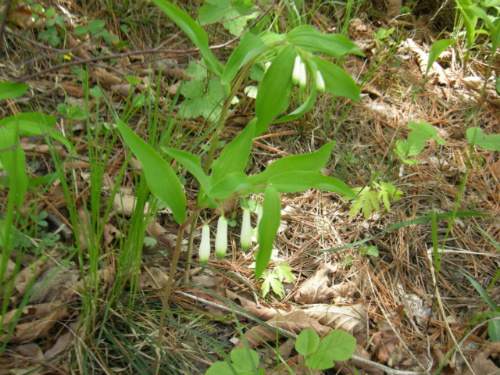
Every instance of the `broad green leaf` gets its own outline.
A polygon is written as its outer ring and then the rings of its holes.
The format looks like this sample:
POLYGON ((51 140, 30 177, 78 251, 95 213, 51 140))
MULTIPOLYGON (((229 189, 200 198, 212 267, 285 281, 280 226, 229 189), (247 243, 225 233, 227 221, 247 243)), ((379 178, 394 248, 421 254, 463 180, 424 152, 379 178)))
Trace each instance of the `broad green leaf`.
POLYGON ((208 177, 203 170, 201 166, 201 159, 198 157, 188 152, 181 150, 172 148, 162 147, 163 151, 176 160, 190 173, 197 179, 204 191, 209 191, 211 188, 211 183, 208 177))
POLYGON ((493 134, 486 136, 481 128, 477 127, 472 127, 467 130, 466 135, 470 143, 489 151, 500 151, 500 134, 493 134))
POLYGON ((223 66, 215 57, 210 49, 207 34, 187 13, 165 0, 152 0, 152 2, 160 8, 178 27, 182 29, 193 43, 198 47, 209 70, 218 75, 222 74, 223 66))
POLYGON ((357 102, 360 102, 360 90, 351 76, 344 70, 330 62, 324 59, 316 57, 311 58, 321 73, 325 82, 326 90, 335 95, 349 98, 357 102))
POLYGON ((488 322, 488 334, 491 342, 500 342, 500 318, 498 315, 491 318, 493 319, 488 322))
POLYGON ((216 22, 223 20, 223 26, 233 35, 238 35, 242 33, 249 20, 257 17, 258 13, 250 13, 257 8, 252 3, 244 0, 205 0, 205 4, 200 8, 198 14, 200 22, 203 25, 216 22))
POLYGON ((271 123, 277 116, 285 111, 290 106, 290 96, 292 88, 292 72, 294 64, 295 54, 291 46, 285 46, 274 60, 268 69, 259 87, 255 104, 255 109, 257 120, 255 137, 265 132, 271 123))
POLYGON ((411 121, 409 123, 408 128, 413 130, 411 134, 415 133, 420 137, 426 139, 433 139, 439 144, 446 144, 447 142, 440 138, 438 136, 436 128, 423 120, 419 120, 419 123, 411 121))
POLYGON ((318 370, 324 370, 333 367, 334 365, 333 361, 345 361, 353 356, 356 345, 356 340, 352 335, 340 330, 333 330, 330 334, 321 340, 317 349, 305 362, 306 366, 318 370))
POLYGON ((282 173, 269 178, 269 182, 281 193, 291 193, 298 192, 310 189, 315 189, 333 192, 347 196, 352 199, 358 199, 357 195, 342 181, 332 177, 323 175, 322 173, 307 171, 298 171, 292 172, 282 173))
POLYGON ((20 146, 20 141, 19 136, 15 128, 12 127, 8 128, 0 128, 0 163, 8 174, 9 180, 9 194, 12 194, 15 204, 20 207, 23 203, 28 186, 28 177, 26 171, 25 153, 20 146))
POLYGON ((310 329, 306 329, 301 331, 296 340, 295 347, 298 353, 306 357, 310 355, 316 351, 319 345, 320 341, 318 334, 314 331, 310 329))
POLYGON ((22 113, 12 116, 10 116, 0 121, 0 127, 16 127, 19 135, 25 136, 46 135, 58 141, 68 148, 73 154, 77 154, 76 150, 69 140, 57 131, 52 130, 53 125, 57 122, 56 117, 39 113, 29 112, 22 113))
POLYGON ((296 155, 285 157, 277 160, 272 163, 262 173, 249 177, 253 184, 260 184, 268 182, 271 177, 276 177, 278 174, 299 171, 303 171, 316 172, 322 170, 330 158, 335 142, 332 141, 326 144, 316 151, 310 154, 296 155))
POLYGON ((426 69, 426 76, 434 62, 436 62, 440 55, 449 47, 453 44, 456 43, 456 39, 443 39, 435 42, 434 42, 430 48, 429 53, 428 61, 426 69))
POLYGON ((258 227, 259 243, 259 249, 256 258, 255 275, 255 279, 258 280, 268 265, 270 260, 274 242, 281 220, 281 205, 280 196, 276 188, 271 185, 268 185, 265 191, 263 207, 263 213, 258 227))
POLYGON ((287 34, 286 39, 292 44, 306 51, 314 53, 323 53, 332 57, 339 57, 351 53, 357 54, 363 56, 363 53, 358 49, 354 43, 344 36, 340 34, 324 34, 320 32, 311 25, 300 25, 287 34))
POLYGON ((171 167, 154 149, 135 134, 126 124, 119 120, 117 126, 126 144, 132 151, 142 165, 144 175, 149 188, 154 196, 161 200, 171 209, 174 219, 179 225, 186 221, 186 198, 181 185, 175 173, 171 167))
POLYGON ((8 82, 0 82, 0 100, 17 98, 23 96, 29 88, 30 87, 26 84, 22 83, 8 82))
POLYGON ((210 191, 207 194, 210 198, 220 200, 225 200, 229 198, 235 197, 237 195, 241 195, 241 193, 249 192, 254 186, 249 182, 247 175, 241 172, 234 172, 229 174, 216 183, 214 185, 210 191))
POLYGON ((240 43, 230 56, 228 60, 221 78, 221 82, 223 86, 229 85, 241 68, 259 54, 269 48, 262 40, 260 37, 249 32, 244 34, 241 39, 240 43))
POLYGON ((249 123, 237 137, 226 146, 225 146, 220 155, 214 162, 212 166, 212 172, 211 176, 214 183, 218 182, 229 174, 235 172, 243 172, 247 165, 253 142, 254 133, 256 120, 254 119, 249 123))
POLYGON ((308 97, 304 103, 292 112, 284 116, 273 122, 273 124, 278 124, 292 121, 300 117, 306 113, 314 106, 317 95, 317 90, 313 87, 308 97))
POLYGON ((257 367, 259 363, 259 357, 257 353, 253 350, 245 348, 238 348, 232 350, 230 354, 231 361, 232 361, 236 369, 241 371, 246 371, 253 372, 257 367))
POLYGON ((279 263, 275 268, 273 272, 278 278, 278 279, 282 281, 287 280, 291 282, 292 282, 296 281, 291 271, 291 267, 287 264, 285 263, 279 263))
POLYGON ((31 112, 27 112, 11 116, 4 119, 0 120, 0 127, 7 126, 19 126, 19 134, 26 136, 41 135, 50 131, 52 127, 57 121, 56 117, 39 113, 31 112))
POLYGON ((216 361, 218 362, 213 363, 206 372, 205 375, 234 375, 236 372, 230 364, 226 362, 220 361, 216 361))

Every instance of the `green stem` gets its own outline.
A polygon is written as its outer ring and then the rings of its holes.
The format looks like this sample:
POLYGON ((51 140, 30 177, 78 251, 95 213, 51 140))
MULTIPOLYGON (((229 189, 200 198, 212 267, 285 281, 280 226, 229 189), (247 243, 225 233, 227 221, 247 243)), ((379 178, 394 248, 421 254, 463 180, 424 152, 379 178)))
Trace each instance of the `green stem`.
POLYGON ((198 216, 200 209, 199 207, 179 228, 176 244, 171 263, 167 283, 162 296, 162 310, 160 314, 160 319, 158 329, 157 356, 153 374, 159 374, 161 344, 163 343, 163 337, 165 333, 165 318, 173 285, 175 274, 180 256, 184 232, 189 223, 198 216))
POLYGON ((229 111, 229 107, 239 88, 244 79, 247 75, 249 70, 253 64, 255 59, 254 59, 247 63, 239 76, 227 98, 224 102, 224 104, 220 115, 218 121, 215 134, 203 169, 205 173, 208 173, 213 161, 213 159, 221 131, 227 119, 227 115, 229 111))

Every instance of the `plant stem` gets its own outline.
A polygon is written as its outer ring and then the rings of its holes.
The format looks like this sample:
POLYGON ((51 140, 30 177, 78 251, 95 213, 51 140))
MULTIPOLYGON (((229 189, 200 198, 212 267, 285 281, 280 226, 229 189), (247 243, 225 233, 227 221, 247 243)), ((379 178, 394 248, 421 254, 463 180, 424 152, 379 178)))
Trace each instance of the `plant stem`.
POLYGON ((160 356, 161 346, 163 341, 163 337, 165 333, 165 318, 168 308, 169 300, 180 255, 184 231, 191 221, 198 216, 200 209, 198 208, 179 228, 175 247, 170 267, 167 283, 164 289, 162 297, 162 310, 160 314, 160 319, 158 329, 158 336, 156 357, 156 362, 154 366, 154 374, 159 374, 160 356))
POLYGON ((255 58, 246 64, 232 88, 232 89, 224 103, 216 128, 216 132, 214 137, 203 169, 207 174, 211 166, 221 131, 227 119, 229 110, 232 100, 236 94, 243 80, 247 75, 249 70, 253 64, 255 59, 255 58))

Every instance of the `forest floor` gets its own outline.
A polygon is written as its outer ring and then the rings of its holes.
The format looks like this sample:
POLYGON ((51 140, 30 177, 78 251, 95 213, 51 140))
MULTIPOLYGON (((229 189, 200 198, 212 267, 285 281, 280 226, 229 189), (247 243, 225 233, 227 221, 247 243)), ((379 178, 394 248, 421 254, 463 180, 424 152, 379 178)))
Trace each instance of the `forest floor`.
MULTIPOLYGON (((244 345, 258 351, 265 373, 328 374, 500 374, 500 345, 491 339, 500 307, 499 269, 500 160, 497 153, 470 146, 465 131, 478 126, 487 134, 500 134, 500 99, 492 77, 483 90, 489 50, 478 42, 464 65, 465 49, 461 40, 443 53, 426 77, 424 73, 430 45, 436 40, 452 37, 451 31, 437 31, 431 14, 407 14, 392 18, 361 2, 349 17, 342 5, 306 5, 304 21, 324 32, 343 31, 366 55, 344 57, 342 65, 362 88, 360 103, 323 94, 313 109, 299 120, 271 126, 267 132, 254 140, 252 172, 281 157, 312 152, 331 140, 336 142, 330 162, 322 172, 355 187, 378 192, 389 186, 403 193, 388 195, 390 206, 368 200, 358 213, 351 213, 352 203, 336 194, 314 190, 282 196, 282 219, 270 268, 278 273, 283 264, 289 265, 294 281, 283 279, 265 296, 252 268, 254 248, 245 254, 238 247, 240 209, 235 204, 224 208, 235 224, 229 231, 230 250, 224 260, 213 258, 202 268, 194 254, 189 277, 185 278, 186 252, 181 256, 162 350, 156 348, 162 293, 167 279, 177 227, 168 212, 161 209, 146 228, 146 237, 130 237, 129 232, 140 233, 134 198, 139 187, 140 168, 112 126, 118 113, 143 139, 151 135, 149 126, 153 118, 161 127, 174 126, 175 145, 202 153, 211 136, 210 123, 203 118, 180 118, 178 104, 187 99, 177 92, 190 62, 200 57, 185 35, 155 7, 144 0, 114 7, 113 13, 96 1, 49 0, 31 9, 16 0, 1 36, 0 81, 27 82, 30 91, 21 98, 1 102, 0 118, 31 111, 57 116, 56 128, 76 147, 77 155, 72 157, 65 148, 40 136, 21 138, 30 177, 42 177, 56 172, 56 165, 62 165, 68 180, 67 188, 57 179, 30 188, 17 224, 18 242, 12 252, 5 277, 15 281, 12 290, 2 287, 4 326, 0 338, 4 345, 0 363, 0 374, 151 374, 161 350, 160 374, 202 374, 225 353, 244 345), (336 328, 354 334, 357 344, 354 358, 323 372, 306 369, 286 332, 296 334, 308 327, 323 335, 336 328), (406 140, 413 124, 431 124, 442 141, 428 140, 413 164, 404 163, 394 152, 398 140, 406 140), (136 278, 120 279, 116 277, 125 245, 138 238, 136 278), (133 103, 146 90, 156 100, 133 103), (84 236, 92 236, 97 245, 86 248, 84 236), (96 172, 101 178, 102 190, 94 191, 96 172), (105 155, 106 163, 95 162, 105 155)), ((241 87, 240 105, 236 106, 219 139, 227 142, 234 138, 253 116, 253 100, 246 97, 241 87)), ((215 56, 224 59, 238 43, 218 22, 206 27, 215 56)), ((280 3, 271 9, 277 30, 289 28, 290 9, 280 3)), ((198 187, 188 174, 183 175, 189 208, 196 200, 198 187)), ((196 223, 192 237, 185 236, 186 249, 191 237, 197 250, 202 224, 196 223)), ((4 183, 0 186, 0 207, 6 212, 8 192, 4 183)), ((208 221, 215 232, 217 212, 211 212, 208 221)), ((500 61, 493 60, 493 71, 500 71, 500 61)), ((196 10, 196 6, 183 0, 186 9, 196 10)))

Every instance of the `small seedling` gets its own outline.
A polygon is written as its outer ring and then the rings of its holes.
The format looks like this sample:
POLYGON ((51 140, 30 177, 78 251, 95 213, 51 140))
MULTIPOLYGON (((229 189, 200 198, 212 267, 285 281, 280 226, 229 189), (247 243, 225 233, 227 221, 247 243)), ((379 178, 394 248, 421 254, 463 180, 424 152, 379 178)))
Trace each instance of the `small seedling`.
POLYGON ((282 299, 283 295, 284 288, 283 283, 286 280, 292 283, 296 280, 295 279, 291 271, 291 267, 285 263, 279 263, 272 271, 268 270, 264 271, 262 278, 264 279, 261 289, 264 298, 271 290, 282 299))

